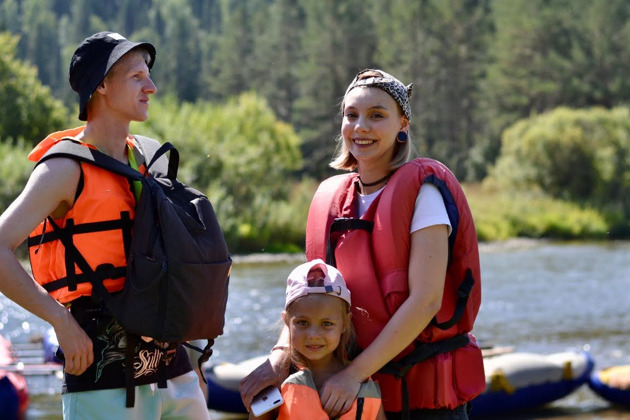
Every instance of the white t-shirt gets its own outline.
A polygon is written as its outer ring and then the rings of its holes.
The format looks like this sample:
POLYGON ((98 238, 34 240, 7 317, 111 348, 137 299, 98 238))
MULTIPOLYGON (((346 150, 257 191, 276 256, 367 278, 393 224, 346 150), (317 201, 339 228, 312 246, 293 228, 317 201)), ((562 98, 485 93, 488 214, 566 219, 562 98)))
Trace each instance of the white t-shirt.
MULTIPOLYGON (((411 224, 410 234, 418 230, 431 226, 443 224, 448 226, 448 233, 450 237, 452 229, 443 199, 438 189, 435 185, 428 183, 424 183, 421 187, 415 202, 414 212, 411 224)), ((360 218, 369 207, 376 197, 382 192, 384 187, 373 193, 365 195, 359 194, 358 207, 358 214, 360 218)))

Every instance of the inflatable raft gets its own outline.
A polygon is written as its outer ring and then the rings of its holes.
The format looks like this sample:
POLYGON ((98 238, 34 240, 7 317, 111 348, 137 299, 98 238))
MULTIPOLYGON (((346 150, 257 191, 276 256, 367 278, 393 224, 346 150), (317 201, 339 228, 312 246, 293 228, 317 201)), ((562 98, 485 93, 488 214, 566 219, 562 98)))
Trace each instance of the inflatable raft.
POLYGON ((615 366, 595 372, 589 377, 589 387, 598 395, 604 399, 614 404, 622 405, 626 407, 630 407, 630 365, 623 365, 619 366, 615 366))
MULTIPOLYGON (((590 355, 585 352, 566 352, 548 355, 515 352, 511 353, 498 352, 496 356, 484 357, 484 365, 486 373, 486 390, 473 401, 471 418, 481 418, 498 414, 532 409, 566 396, 588 381, 594 364, 590 355)), ((245 413, 246 411, 240 398, 239 381, 266 360, 267 356, 259 356, 237 364, 225 363, 210 365, 205 372, 208 385, 208 408, 218 411, 234 413, 245 413)))
POLYGON ((252 358, 237 364, 229 363, 225 362, 217 364, 211 364, 205 371, 205 376, 207 383, 208 396, 207 403, 208 408, 217 411, 233 413, 247 413, 246 409, 242 402, 239 390, 239 384, 241 380, 266 360, 268 356, 265 355, 252 358))
POLYGON ((486 390, 472 401, 471 418, 481 418, 509 413, 522 412, 533 409, 565 397, 587 382, 592 372, 594 364, 592 357, 586 352, 564 352, 548 355, 544 355, 529 353, 510 353, 484 359, 484 363, 486 379, 486 390))

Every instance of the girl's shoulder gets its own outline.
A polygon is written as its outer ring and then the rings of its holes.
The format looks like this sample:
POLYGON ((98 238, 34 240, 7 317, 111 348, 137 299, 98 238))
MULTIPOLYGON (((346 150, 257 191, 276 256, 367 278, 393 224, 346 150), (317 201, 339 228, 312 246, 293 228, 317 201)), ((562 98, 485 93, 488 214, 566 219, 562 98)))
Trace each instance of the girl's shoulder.
POLYGON ((374 381, 370 377, 365 382, 361 384, 357 397, 370 398, 374 398, 381 399, 381 393, 379 385, 374 381))

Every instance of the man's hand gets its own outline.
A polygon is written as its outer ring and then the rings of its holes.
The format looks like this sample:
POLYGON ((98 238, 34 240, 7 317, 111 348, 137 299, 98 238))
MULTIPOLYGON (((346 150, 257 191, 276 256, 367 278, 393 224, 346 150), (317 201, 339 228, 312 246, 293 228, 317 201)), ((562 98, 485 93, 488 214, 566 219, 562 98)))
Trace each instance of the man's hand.
POLYGON ((60 346, 63 351, 64 357, 64 369, 68 374, 77 375, 84 373, 89 366, 94 362, 93 345, 92 341, 78 324, 69 311, 67 311, 67 316, 57 325, 53 325, 60 346))

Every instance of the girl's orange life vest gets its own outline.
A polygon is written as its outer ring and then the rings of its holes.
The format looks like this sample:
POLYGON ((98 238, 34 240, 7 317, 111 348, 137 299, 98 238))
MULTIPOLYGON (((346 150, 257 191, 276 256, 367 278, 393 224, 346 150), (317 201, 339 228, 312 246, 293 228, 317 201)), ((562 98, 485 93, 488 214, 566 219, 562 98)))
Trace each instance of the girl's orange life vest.
MULTIPOLYGON (((296 419, 305 420, 329 420, 329 417, 321 405, 319 395, 309 370, 303 369, 288 377, 283 383, 281 389, 284 401, 279 410, 277 420, 292 420, 296 419)), ((376 418, 382 403, 381 402, 379 388, 372 380, 369 380, 362 384, 356 399, 351 408, 347 413, 339 417, 340 420, 349 420, 362 419, 371 420, 376 418), (361 410, 361 417, 357 417, 357 409, 361 410)))
MULTIPOLYGON (((404 376, 409 388, 409 409, 452 409, 471 400, 485 389, 485 379, 481 352, 473 336, 468 334, 472 329, 481 301, 480 267, 476 234, 471 213, 460 185, 453 174, 443 165, 435 160, 422 158, 407 163, 397 170, 360 220, 373 223, 372 230, 356 229, 349 222, 356 221, 357 198, 356 173, 335 176, 323 182, 315 194, 309 211, 306 236, 306 259, 326 258, 328 245, 328 264, 333 257, 352 293, 353 319, 359 346, 365 349, 370 345, 408 296, 408 271, 410 247, 410 226, 419 189, 425 181, 434 184, 441 192, 453 230, 449 238, 449 260, 441 309, 433 321, 410 346, 393 360, 398 360, 407 355, 420 343, 435 343, 455 337, 469 335, 470 343, 455 350, 438 354, 414 365, 404 376), (330 233, 333 222, 341 228, 335 233, 330 233)), ((403 408, 401 381, 392 375, 378 373, 373 376, 380 383, 385 411, 401 412, 403 408)))
MULTIPOLYGON (((89 164, 81 163, 82 186, 73 206, 64 217, 53 221, 62 229, 62 234, 69 235, 76 247, 93 269, 100 273, 106 288, 111 292, 123 290, 127 260, 126 252, 129 248, 136 204, 132 188, 127 178, 89 164)), ((29 236, 28 241, 29 253, 33 276, 55 299, 62 303, 68 303, 82 296, 90 296, 92 292, 92 285, 88 279, 66 254, 66 250, 47 218, 29 236)), ((53 133, 41 142, 29 155, 29 160, 38 161, 48 149, 64 138, 73 137, 82 132, 85 126, 74 129, 53 133)), ((134 148, 133 142, 128 140, 128 146, 134 148)), ((137 148, 132 151, 138 156, 137 148)), ((83 143, 87 147, 94 147, 83 143)))

